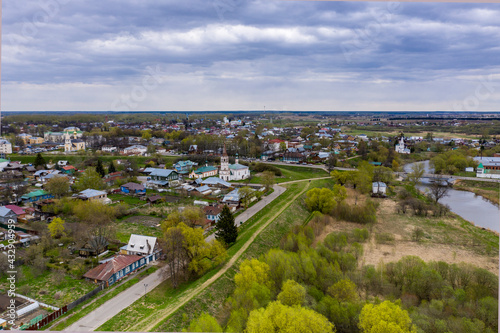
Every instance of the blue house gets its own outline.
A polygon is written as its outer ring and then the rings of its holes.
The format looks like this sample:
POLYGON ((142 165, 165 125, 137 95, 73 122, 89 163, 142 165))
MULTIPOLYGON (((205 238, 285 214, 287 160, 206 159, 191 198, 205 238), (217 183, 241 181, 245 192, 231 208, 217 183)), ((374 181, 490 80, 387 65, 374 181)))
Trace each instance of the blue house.
POLYGON ((32 192, 31 192, 22 196, 21 198, 23 201, 24 202, 35 202, 41 200, 47 199, 54 198, 54 196, 47 192, 43 190, 37 190, 32 192))
POLYGON ((191 169, 192 168, 198 165, 198 163, 193 162, 189 160, 185 160, 187 161, 180 161, 174 164, 173 166, 178 173, 181 174, 188 174, 191 169))
POLYGON ((129 183, 122 185, 120 188, 123 193, 143 194, 147 193, 146 192, 146 188, 141 184, 133 183, 134 182, 129 182, 129 183))
POLYGON ((135 255, 118 255, 111 258, 107 261, 85 273, 84 278, 98 284, 103 283, 107 286, 111 285, 140 268, 144 266, 149 262, 147 257, 135 255))

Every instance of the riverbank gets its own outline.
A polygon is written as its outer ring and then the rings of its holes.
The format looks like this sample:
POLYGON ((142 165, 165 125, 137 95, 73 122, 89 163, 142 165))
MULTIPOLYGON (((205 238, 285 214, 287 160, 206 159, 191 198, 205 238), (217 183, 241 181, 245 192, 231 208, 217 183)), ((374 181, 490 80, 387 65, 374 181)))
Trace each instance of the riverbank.
POLYGON ((497 206, 500 206, 500 184, 496 183, 492 183, 476 181, 466 180, 457 180, 453 187, 457 190, 466 191, 471 192, 484 198, 493 203, 497 206))

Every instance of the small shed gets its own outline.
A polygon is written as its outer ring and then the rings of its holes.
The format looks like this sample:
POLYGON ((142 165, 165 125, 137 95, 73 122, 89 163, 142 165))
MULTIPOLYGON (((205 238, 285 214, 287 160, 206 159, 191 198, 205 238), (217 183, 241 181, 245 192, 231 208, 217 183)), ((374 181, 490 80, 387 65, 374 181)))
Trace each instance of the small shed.
POLYGON ((387 186, 385 183, 381 182, 373 182, 372 185, 372 194, 377 195, 381 195, 386 196, 387 186))

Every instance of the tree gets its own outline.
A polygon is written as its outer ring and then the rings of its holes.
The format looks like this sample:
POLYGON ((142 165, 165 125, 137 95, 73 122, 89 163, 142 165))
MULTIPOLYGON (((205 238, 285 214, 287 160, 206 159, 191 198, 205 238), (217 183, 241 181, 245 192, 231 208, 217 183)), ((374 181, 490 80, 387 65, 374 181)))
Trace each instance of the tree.
POLYGON ((356 286, 351 280, 347 279, 343 279, 335 283, 328 288, 328 293, 334 298, 341 302, 356 302, 358 299, 358 295, 356 286))
POLYGON ((176 268, 176 274, 179 274, 178 270, 181 266, 186 277, 193 276, 198 276, 204 273, 213 267, 218 265, 224 261, 226 257, 226 252, 221 243, 216 240, 208 242, 204 239, 202 228, 192 228, 181 222, 177 226, 164 229, 164 238, 167 256, 176 263, 172 269, 172 274, 176 268))
POLYGON ((416 327, 412 323, 407 311, 400 308, 400 306, 389 301, 385 301, 379 305, 368 304, 364 306, 359 317, 359 323, 358 325, 362 333, 377 333, 381 332, 388 333, 417 333, 416 327))
POLYGON ((60 238, 60 237, 65 235, 65 221, 58 217, 57 217, 52 220, 52 221, 48 226, 49 231, 52 238, 60 238))
POLYGON ((77 191, 81 191, 86 189, 90 189, 101 190, 105 188, 105 185, 99 173, 92 167, 88 167, 83 173, 75 184, 74 186, 77 191))
POLYGON ((429 194, 432 199, 437 203, 442 198, 446 196, 450 188, 446 180, 442 180, 441 178, 436 178, 429 186, 429 194), (446 184, 441 183, 444 181, 446 184))
POLYGON ((337 203, 334 197, 334 193, 330 189, 326 188, 315 188, 307 191, 305 202, 308 210, 313 211, 318 211, 324 214, 328 214, 336 207, 337 203))
POLYGON ((171 279, 172 285, 175 289, 178 286, 183 265, 186 259, 187 261, 185 250, 183 246, 184 240, 184 236, 181 228, 171 227, 164 232, 164 252, 170 269, 169 272, 171 279))
POLYGON ((35 168, 41 167, 45 167, 46 163, 45 159, 42 157, 41 153, 38 153, 36 156, 34 163, 35 168))
POLYGON ((110 163, 108 169, 108 173, 112 173, 116 172, 116 169, 113 161, 110 161, 110 163))
POLYGON ((238 189, 238 193, 241 201, 244 205, 246 209, 248 206, 254 196, 254 190, 251 188, 247 186, 245 186, 238 189))
POLYGON ((97 162, 96 171, 101 177, 101 178, 105 176, 105 171, 102 163, 100 159, 98 159, 97 162))
POLYGON ((187 329, 184 329, 183 332, 223 332, 222 328, 219 324, 216 319, 207 313, 203 312, 200 316, 192 321, 187 329))
POLYGON ((266 191, 268 191, 275 183, 275 176, 274 172, 270 171, 265 171, 262 173, 261 180, 262 183, 265 187, 266 191))
POLYGON ((278 294, 277 298, 282 304, 290 306, 298 305, 301 306, 305 303, 306 291, 304 287, 293 280, 288 280, 283 284, 282 291, 278 294))
POLYGON ((68 193, 70 188, 69 180, 68 178, 63 176, 64 177, 54 177, 48 181, 45 185, 46 190, 57 198, 60 198, 68 193))
POLYGON ((326 317, 310 309, 299 306, 292 307, 284 305, 279 301, 270 303, 265 309, 262 308, 251 312, 247 323, 246 332, 252 333, 257 332, 301 332, 305 333, 312 332, 321 332, 323 333, 334 332, 334 325, 328 321, 326 317))
POLYGON ((331 172, 333 171, 337 164, 337 159, 334 152, 331 152, 328 157, 326 162, 326 166, 328 171, 331 172))
POLYGON ((216 224, 216 239, 222 241, 227 245, 231 245, 236 241, 238 234, 238 230, 235 224, 235 220, 228 206, 225 205, 222 210, 220 217, 216 224))
POLYGON ((154 154, 156 151, 156 146, 152 144, 149 144, 147 148, 147 153, 150 154, 154 154))
POLYGON ((280 151, 285 151, 287 148, 286 143, 284 142, 280 142, 279 147, 280 151))
POLYGON ((143 132, 142 130, 141 136, 143 140, 148 141, 152 138, 152 135, 150 130, 144 130, 143 132))
POLYGON ((407 176, 408 180, 415 186, 420 180, 423 176, 425 172, 425 168, 424 163, 414 163, 411 167, 411 171, 407 176))
POLYGON ((337 184, 344 185, 353 181, 354 173, 356 171, 343 171, 335 170, 330 173, 330 175, 334 180, 337 184))

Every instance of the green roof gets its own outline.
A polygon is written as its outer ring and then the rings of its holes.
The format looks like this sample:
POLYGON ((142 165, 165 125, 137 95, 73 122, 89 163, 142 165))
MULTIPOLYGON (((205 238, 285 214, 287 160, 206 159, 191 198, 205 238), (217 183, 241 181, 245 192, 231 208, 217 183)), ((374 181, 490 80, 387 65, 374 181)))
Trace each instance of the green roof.
POLYGON ((1 159, 0 157, 0 163, 7 162, 9 162, 9 160, 5 159, 1 159))
POLYGON ((207 166, 199 168, 194 172, 198 174, 198 173, 202 174, 201 173, 213 171, 217 170, 217 168, 212 166, 207 166))
POLYGON ((40 189, 29 193, 22 196, 22 198, 29 198, 41 196, 49 194, 49 193, 45 191, 40 189))
POLYGON ((484 168, 483 164, 481 162, 478 166, 478 168, 484 168))

